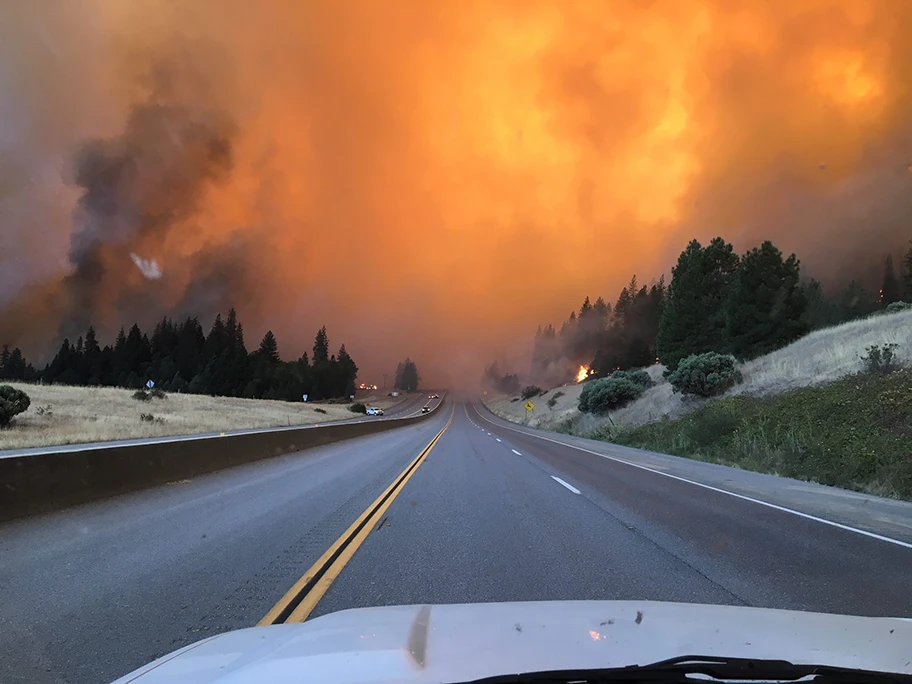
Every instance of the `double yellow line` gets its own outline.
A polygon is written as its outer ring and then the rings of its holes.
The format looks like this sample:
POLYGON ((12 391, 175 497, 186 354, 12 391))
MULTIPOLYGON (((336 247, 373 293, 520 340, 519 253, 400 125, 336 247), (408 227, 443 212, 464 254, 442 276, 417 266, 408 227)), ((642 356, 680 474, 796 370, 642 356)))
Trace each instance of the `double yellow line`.
POLYGON ((386 511, 453 421, 455 410, 455 403, 450 418, 443 428, 395 480, 326 551, 292 587, 258 624, 260 626, 286 623, 303 622, 313 610, 367 537, 383 518, 386 511))

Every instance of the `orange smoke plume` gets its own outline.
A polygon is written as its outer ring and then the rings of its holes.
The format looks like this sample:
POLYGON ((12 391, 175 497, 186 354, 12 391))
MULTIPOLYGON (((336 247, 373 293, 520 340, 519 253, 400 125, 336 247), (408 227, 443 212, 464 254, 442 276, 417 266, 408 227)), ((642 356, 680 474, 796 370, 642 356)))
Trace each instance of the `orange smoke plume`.
POLYGON ((670 3, 539 0, 535 2, 260 2, 204 0, 197 2, 89 0, 62 12, 55 2, 10 3, 4 48, 19 56, 16 77, 0 82, 0 102, 11 109, 0 129, 1 303, 11 305, 0 334, 44 340, 50 330, 91 321, 102 329, 169 312, 207 317, 234 304, 252 336, 272 327, 289 358, 309 347, 313 332, 325 322, 337 343, 343 340, 367 376, 376 377, 406 355, 416 359, 426 382, 450 385, 478 372, 486 359, 527 345, 538 322, 562 319, 586 294, 612 297, 634 271, 645 281, 666 271, 688 239, 723 234, 741 249, 767 237, 798 254, 811 271, 846 267, 863 252, 907 241, 910 198, 910 51, 903 30, 912 20, 912 4, 857 0, 758 1, 695 0, 670 3), (90 140, 102 141, 107 159, 124 154, 121 193, 77 221, 88 192, 111 185, 103 173, 87 188, 74 167, 90 140), (154 118, 146 128, 134 128, 138 110, 154 118), (124 147, 136 133, 138 157, 124 147))

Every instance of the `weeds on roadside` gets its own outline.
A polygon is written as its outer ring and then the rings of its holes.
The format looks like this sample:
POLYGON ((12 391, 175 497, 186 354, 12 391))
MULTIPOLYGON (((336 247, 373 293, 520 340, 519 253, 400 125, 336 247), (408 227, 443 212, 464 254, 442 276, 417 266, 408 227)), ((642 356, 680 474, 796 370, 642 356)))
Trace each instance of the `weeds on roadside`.
POLYGON ((870 373, 881 374, 891 373, 898 369, 900 365, 896 352, 899 345, 892 343, 881 345, 874 345, 867 347, 865 355, 861 357, 866 372, 870 373))
POLYGON ((912 499, 912 459, 908 458, 912 437, 912 371, 900 368, 890 373, 877 372, 855 375, 825 386, 804 388, 771 397, 735 396, 709 403, 676 420, 664 420, 617 431, 599 428, 591 437, 639 448, 889 496, 912 499))
POLYGON ((565 393, 562 391, 558 391, 546 402, 549 407, 552 411, 557 402, 558 398, 565 396, 565 393))

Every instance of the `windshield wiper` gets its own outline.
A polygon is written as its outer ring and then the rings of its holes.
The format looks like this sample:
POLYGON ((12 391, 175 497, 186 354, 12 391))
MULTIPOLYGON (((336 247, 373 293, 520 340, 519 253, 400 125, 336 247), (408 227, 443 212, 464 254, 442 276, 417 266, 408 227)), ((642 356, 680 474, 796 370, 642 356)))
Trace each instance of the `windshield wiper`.
POLYGON ((549 671, 504 675, 475 680, 464 684, 598 684, 604 682, 619 684, 638 682, 661 684, 692 683, 702 681, 752 681, 794 682, 800 680, 817 684, 912 684, 912 675, 871 671, 822 665, 793 664, 787 661, 737 658, 723 658, 699 656, 681 656, 647 665, 638 665, 616 668, 549 671))

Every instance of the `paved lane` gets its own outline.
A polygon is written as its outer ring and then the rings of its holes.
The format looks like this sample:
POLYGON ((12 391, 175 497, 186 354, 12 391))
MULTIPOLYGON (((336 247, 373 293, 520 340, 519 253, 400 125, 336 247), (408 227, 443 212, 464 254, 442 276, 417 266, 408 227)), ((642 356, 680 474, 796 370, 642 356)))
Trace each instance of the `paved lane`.
POLYGON ((618 452, 642 468, 559 443, 566 438, 584 449, 613 451, 613 446, 522 429, 495 419, 482 409, 448 401, 437 415, 418 425, 209 475, 196 479, 0 526, 0 649, 0 682, 105 682, 177 647, 221 631, 254 625, 400 474, 453 417, 425 461, 417 467, 310 616, 352 607, 395 604, 560 599, 616 599, 686 601, 912 617, 912 505, 642 452, 618 452), (841 528, 816 519, 838 514, 841 528), (751 495, 754 500, 724 493, 722 487, 751 495), (765 497, 777 507, 756 503, 765 497))
MULTIPOLYGON (((554 599, 640 599, 726 603, 844 613, 912 617, 912 549, 822 523, 504 428, 471 407, 462 411, 388 513, 388 524, 370 537, 315 610, 314 616, 349 607, 385 604, 554 599)), ((900 504, 908 523, 912 520, 912 506, 900 504)), ((742 472, 723 469, 734 479, 742 472)))
POLYGON ((216 632, 255 625, 277 600, 428 443, 448 419, 448 410, 417 425, 322 447, 112 499, 0 525, 0 683, 107 682, 163 654, 216 632))

